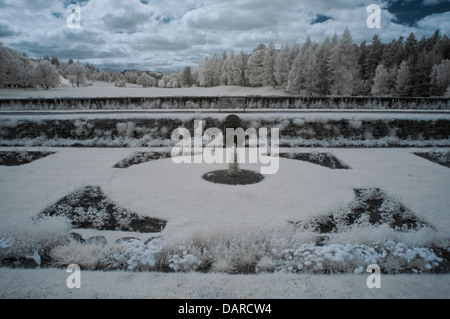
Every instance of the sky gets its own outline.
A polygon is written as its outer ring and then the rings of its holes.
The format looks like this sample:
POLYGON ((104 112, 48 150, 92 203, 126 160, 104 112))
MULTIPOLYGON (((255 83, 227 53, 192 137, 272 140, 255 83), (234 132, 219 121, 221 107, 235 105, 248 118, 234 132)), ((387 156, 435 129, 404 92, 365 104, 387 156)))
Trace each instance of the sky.
POLYGON ((450 35, 450 0, 331 0, 327 1, 315 0, 104 0, 0 0, 0 43, 34 58, 54 55, 66 63, 70 58, 95 65, 101 70, 114 71, 133 69, 161 72, 177 71, 187 66, 195 67, 207 57, 217 54, 245 51, 251 53, 259 43, 268 44, 271 40, 277 49, 286 44, 302 44, 308 35, 319 44, 326 36, 341 35, 347 26, 355 43, 359 44, 365 40, 369 43, 376 33, 384 43, 402 36, 406 38, 412 31, 418 40, 423 36, 430 37, 437 28, 443 34, 450 35), (369 4, 377 4, 380 8, 381 28, 369 28, 366 21, 373 12, 366 12, 369 4), (73 12, 67 10, 72 3, 80 7, 79 28, 71 28, 78 20, 66 21, 73 12))

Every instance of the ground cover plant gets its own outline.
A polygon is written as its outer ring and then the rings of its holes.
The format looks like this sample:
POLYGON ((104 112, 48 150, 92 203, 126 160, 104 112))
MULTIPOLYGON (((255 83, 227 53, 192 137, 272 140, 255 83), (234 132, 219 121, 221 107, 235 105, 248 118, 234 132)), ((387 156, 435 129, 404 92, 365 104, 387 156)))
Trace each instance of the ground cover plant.
POLYGON ((443 166, 450 167, 450 151, 444 152, 434 151, 430 151, 428 152, 419 152, 413 153, 416 155, 429 160, 433 162, 443 166))
MULTIPOLYGON (((73 263, 80 265, 81 269, 99 270, 157 271, 168 272, 219 272, 233 274, 252 274, 264 272, 320 273, 362 273, 367 265, 377 263, 385 273, 449 273, 449 240, 448 235, 436 232, 433 226, 421 220, 397 201, 379 189, 355 189, 355 200, 338 211, 301 222, 292 221, 283 225, 219 227, 199 230, 191 233, 165 234, 148 240, 130 239, 114 243, 82 242, 69 235, 75 219, 81 225, 100 228, 102 214, 97 214, 94 221, 87 216, 81 221, 79 215, 63 214, 44 214, 33 220, 15 220, 1 225, 0 232, 0 248, 2 264, 23 267, 39 266, 46 267, 63 267, 73 263), (31 229, 32 238, 26 232, 31 229)), ((66 197, 63 202, 76 206, 83 202, 95 201, 98 206, 109 206, 103 202, 100 190, 94 187, 87 187, 66 197)))
POLYGON ((168 158, 172 157, 170 152, 136 152, 131 155, 125 159, 124 159, 115 165, 113 166, 116 168, 127 168, 131 166, 140 164, 148 162, 155 160, 168 158))
POLYGON ((304 222, 291 222, 299 227, 323 233, 343 232, 346 228, 361 224, 380 225, 385 224, 397 231, 413 229, 417 229, 421 227, 432 227, 425 222, 422 221, 400 203, 394 199, 389 197, 386 193, 379 189, 375 188, 371 189, 355 189, 355 198, 350 204, 335 212, 325 215, 316 217, 310 221, 304 222))
POLYGON ((0 166, 17 166, 24 165, 55 153, 52 152, 47 152, 27 151, 0 151, 0 166))
POLYGON ((350 167, 341 161, 332 154, 328 153, 310 152, 312 153, 279 153, 280 157, 290 159, 305 161, 315 164, 333 169, 350 169, 350 167))
POLYGON ((65 197, 38 215, 39 217, 52 216, 62 216, 67 217, 71 221, 74 228, 91 228, 99 230, 111 230, 132 231, 145 233, 160 232, 165 228, 166 221, 145 216, 140 216, 134 212, 130 212, 118 206, 106 197, 98 186, 86 186, 65 197))

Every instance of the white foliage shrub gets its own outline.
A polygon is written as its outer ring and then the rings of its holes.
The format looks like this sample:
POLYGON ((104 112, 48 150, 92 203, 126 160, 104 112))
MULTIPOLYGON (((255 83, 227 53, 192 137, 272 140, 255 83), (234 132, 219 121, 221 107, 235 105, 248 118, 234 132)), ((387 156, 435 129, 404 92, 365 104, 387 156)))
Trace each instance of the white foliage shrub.
POLYGON ((359 272, 360 267, 366 267, 371 264, 378 264, 384 273, 397 273, 407 269, 419 271, 425 271, 430 270, 438 266, 442 259, 436 256, 429 248, 419 247, 409 247, 402 243, 395 243, 390 241, 383 245, 379 245, 369 246, 357 244, 332 244, 324 246, 316 246, 312 244, 305 244, 295 249, 293 248, 273 253, 279 261, 277 269, 290 272, 311 272, 315 273, 330 272, 359 272))
POLYGON ((0 259, 5 257, 20 258, 31 255, 37 252, 40 255, 45 254, 55 247, 69 243, 69 232, 71 228, 69 219, 61 217, 47 217, 35 220, 28 218, 22 218, 16 217, 3 220, 0 224, 0 244, 3 256, 0 256, 0 259))
POLYGON ((258 262, 256 265, 256 272, 270 272, 274 270, 276 265, 272 258, 268 256, 263 256, 258 262))
MULTIPOLYGON (((107 245, 86 245, 73 242, 53 249, 51 255, 57 265, 79 264, 83 269, 99 269, 141 271, 172 271, 177 272, 206 271, 230 273, 289 272, 330 273, 361 273, 369 264, 378 264, 384 273, 417 272, 429 272, 442 264, 443 260, 437 256, 431 247, 438 247, 444 250, 449 249, 449 236, 445 233, 440 233, 428 228, 405 232, 397 232, 382 226, 363 227, 359 226, 342 233, 329 234, 325 245, 317 245, 318 233, 304 231, 291 226, 255 227, 251 228, 237 227, 194 232, 189 234, 180 234, 153 239, 146 244, 139 240, 132 240, 121 244, 107 245)), ((4 239, 1 247, 9 245, 4 239)))
POLYGON ((178 247, 179 251, 180 252, 176 253, 169 258, 169 267, 176 272, 181 271, 196 271, 203 264, 199 257, 195 256, 195 255, 190 253, 186 246, 182 246, 178 247))
POLYGON ((126 137, 132 137, 134 133, 136 127, 134 122, 128 121, 130 122, 124 123, 118 123, 116 124, 116 128, 118 132, 119 136, 126 137))
MULTIPOLYGON (((80 224, 87 223, 91 224, 93 228, 97 229, 101 229, 105 225, 105 221, 109 219, 109 213, 104 210, 98 210, 97 208, 90 206, 87 210, 83 207, 76 207, 74 210, 74 214, 72 218, 74 224, 80 224)), ((62 206, 64 205, 59 205, 58 208, 62 206)))
POLYGON ((71 264, 75 264, 79 265, 82 269, 87 270, 95 270, 99 268, 103 267, 103 260, 106 249, 102 245, 96 244, 88 244, 79 243, 75 241, 72 241, 68 244, 55 247, 50 253, 50 257, 51 256, 54 263, 59 266, 66 266, 71 264))
POLYGON ((131 240, 122 244, 122 248, 118 249, 117 247, 111 251, 105 251, 102 262, 105 267, 109 269, 125 269, 133 271, 138 270, 155 270, 160 261, 164 258, 161 254, 163 247, 158 239, 155 239, 146 244, 139 240, 131 240))
POLYGON ((88 125, 87 121, 80 120, 76 120, 74 123, 75 129, 76 127, 75 132, 76 136, 81 136, 90 134, 89 133, 88 125))

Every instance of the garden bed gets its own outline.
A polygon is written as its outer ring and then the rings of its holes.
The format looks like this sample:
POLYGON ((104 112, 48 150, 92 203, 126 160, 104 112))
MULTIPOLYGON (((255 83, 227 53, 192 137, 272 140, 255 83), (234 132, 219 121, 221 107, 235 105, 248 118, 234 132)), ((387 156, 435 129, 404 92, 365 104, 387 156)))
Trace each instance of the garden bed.
POLYGON ((67 217, 71 221, 74 228, 85 228, 101 230, 112 230, 129 231, 147 233, 161 232, 166 227, 166 221, 154 218, 147 217, 143 217, 119 207, 113 202, 106 197, 98 186, 88 186, 78 190, 62 199, 57 203, 38 215, 39 217, 52 216, 62 216, 67 217))
POLYGON ((246 185, 255 184, 260 182, 264 179, 263 175, 257 172, 246 170, 239 170, 235 176, 231 175, 228 170, 216 170, 218 171, 209 172, 203 175, 202 178, 207 181, 217 184, 236 185, 246 185))
POLYGON ((136 152, 127 158, 114 165, 114 168, 127 168, 136 165, 156 160, 170 158, 172 153, 168 152, 136 152))
MULTIPOLYGON (((270 117, 258 115, 250 115, 242 116, 242 122, 243 128, 278 128, 280 135, 280 147, 300 147, 317 146, 352 147, 431 146, 450 146, 448 139, 450 135, 450 122, 446 115, 420 116, 402 118, 391 115, 378 116, 368 115, 358 119, 344 115, 331 114, 329 118, 321 116, 306 118, 296 116, 292 117, 270 117)), ((171 139, 171 135, 174 130, 181 127, 185 128, 194 136, 194 119, 198 116, 178 116, 122 118, 113 119, 100 117, 90 118, 86 114, 81 118, 71 118, 67 115, 60 119, 55 119, 51 116, 38 118, 10 118, 0 119, 0 146, 9 146, 84 147, 167 147, 172 146, 176 143, 171 139)), ((204 129, 223 127, 223 122, 219 117, 203 115, 197 118, 205 121, 204 129)))
MULTIPOLYGON (((178 239, 170 239, 163 236, 144 241, 136 238, 125 238, 109 244, 98 236, 85 241, 64 230, 60 225, 50 227, 59 241, 48 241, 43 245, 35 243, 36 249, 34 257, 31 253, 4 257, 1 264, 5 266, 29 268, 38 266, 45 267, 65 267, 73 262, 86 270, 113 270, 179 272, 220 272, 232 274, 252 274, 279 271, 283 272, 328 274, 333 273, 362 273, 368 264, 378 264, 384 273, 449 273, 449 245, 448 238, 439 237, 432 226, 421 220, 397 201, 391 198, 381 190, 375 189, 355 189, 355 200, 338 211, 303 222, 292 221, 281 228, 274 227, 230 230, 226 233, 219 233, 209 230, 178 239), (416 240, 408 244, 391 240, 403 237, 433 238, 422 243, 416 240), (384 233, 387 238, 362 243, 358 238, 369 237, 378 232, 384 233)), ((103 196, 98 188, 88 187, 68 196, 61 205, 80 205, 79 201, 88 202, 96 207, 105 207, 103 196)), ((2 248, 21 251, 13 246, 19 241, 2 237, 0 243, 2 248)), ((38 228, 51 218, 49 213, 34 221, 38 228)), ((78 222, 78 226, 97 227, 93 221, 78 222)), ((70 214, 64 214, 72 221, 79 219, 70 214)))
POLYGON ((450 152, 443 152, 432 151, 428 152, 419 152, 413 153, 416 155, 426 159, 443 166, 448 167, 450 168, 450 152))
POLYGON ((400 203, 388 196, 380 189, 375 188, 373 189, 354 189, 356 197, 349 205, 344 207, 338 211, 322 216, 318 216, 311 220, 306 222, 290 222, 293 224, 306 230, 311 230, 323 234, 342 232, 351 227, 363 224, 377 226, 384 224, 397 231, 401 231, 416 230, 422 227, 432 227, 425 222, 422 221, 400 203))
POLYGON ((332 154, 330 153, 325 153, 313 152, 311 153, 280 153, 279 156, 283 158, 298 160, 305 161, 332 169, 350 169, 350 167, 341 161, 332 154))
POLYGON ((34 151, 30 152, 26 151, 0 151, 0 166, 19 166, 24 165, 55 153, 52 152, 38 152, 34 151))

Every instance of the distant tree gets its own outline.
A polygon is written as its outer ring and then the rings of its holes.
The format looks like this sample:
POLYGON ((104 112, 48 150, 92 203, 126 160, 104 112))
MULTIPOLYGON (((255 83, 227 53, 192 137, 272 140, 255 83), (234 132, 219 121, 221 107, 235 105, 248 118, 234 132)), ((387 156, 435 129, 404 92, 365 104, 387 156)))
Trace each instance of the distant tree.
POLYGON ((417 48, 417 41, 414 34, 412 33, 410 33, 410 34, 406 40, 405 43, 404 48, 405 56, 405 60, 412 58, 416 59, 418 51, 417 48))
POLYGON ((403 37, 401 37, 397 40, 392 39, 392 42, 385 47, 383 53, 383 64, 386 69, 390 69, 394 67, 399 67, 404 58, 403 46, 402 41, 403 43, 403 37))
POLYGON ((118 73, 116 78, 115 81, 115 86, 118 87, 126 87, 126 80, 124 75, 120 73, 118 73))
POLYGON ((198 79, 201 86, 207 87, 211 87, 216 86, 220 84, 220 77, 222 69, 223 63, 222 57, 213 56, 213 57, 205 59, 200 65, 197 71, 198 75, 198 79))
POLYGON ((318 47, 316 43, 312 43, 307 49, 305 58, 305 62, 303 66, 302 72, 303 80, 303 87, 307 96, 316 95, 318 90, 319 74, 317 59, 317 51, 318 47))
POLYGON ((357 60, 356 73, 355 78, 357 82, 353 90, 354 94, 359 96, 364 95, 369 95, 371 90, 371 83, 373 79, 370 76, 368 68, 367 60, 368 48, 365 41, 363 41, 356 50, 357 60))
POLYGON ((161 88, 165 88, 166 86, 166 85, 164 81, 164 80, 161 79, 158 83, 158 87, 161 88))
MULTIPOLYGON (((450 40, 447 35, 444 34, 435 46, 434 49, 441 59, 450 59, 450 40)), ((435 61, 435 64, 439 63, 437 62, 439 61, 435 61)))
POLYGON ((374 83, 371 90, 371 94, 374 96, 385 96, 389 95, 390 91, 389 82, 389 74, 382 64, 379 64, 377 68, 376 67, 376 71, 374 79, 374 83))
POLYGON ((331 46, 330 39, 327 37, 318 49, 317 52, 317 85, 316 90, 320 96, 325 96, 330 94, 331 79, 330 78, 331 69, 330 65, 331 53, 331 46))
POLYGON ((445 94, 447 88, 450 84, 450 60, 446 59, 441 61, 438 65, 434 65, 432 70, 431 77, 432 95, 437 96, 441 96, 445 94))
POLYGON ((20 54, 16 51, 6 47, 0 46, 0 86, 19 86, 21 82, 20 75, 23 69, 29 62, 27 58, 20 54))
POLYGON ((233 52, 231 52, 231 54, 225 58, 222 68, 220 81, 221 85, 234 85, 233 70, 233 65, 234 61, 233 61, 235 57, 233 52))
POLYGON ((407 61, 403 61, 400 66, 398 72, 397 80, 396 85, 396 91, 399 96, 404 97, 410 96, 412 92, 412 87, 411 83, 412 81, 411 74, 408 62, 407 61))
POLYGON ((270 42, 267 48, 266 48, 264 57, 263 62, 263 69, 262 84, 274 87, 276 86, 275 69, 275 64, 277 55, 277 51, 275 50, 275 46, 273 42, 270 42))
POLYGON ((234 58, 232 67, 233 69, 233 73, 234 85, 245 86, 247 86, 249 82, 247 73, 248 63, 248 54, 241 50, 239 54, 234 58))
POLYGON ((89 80, 94 82, 99 80, 100 74, 96 71, 94 71, 94 73, 93 71, 89 77, 89 80))
POLYGON ((68 76, 69 80, 71 81, 72 85, 77 85, 75 86, 80 87, 80 85, 85 85, 87 80, 86 77, 86 70, 84 66, 79 62, 78 62, 68 66, 67 70, 69 75, 68 76))
POLYGON ((56 57, 52 57, 51 62, 51 64, 57 67, 61 66, 60 65, 60 62, 58 58, 56 57))
POLYGON ((190 66, 186 66, 184 69, 182 76, 182 85, 185 86, 190 87, 193 85, 193 81, 192 70, 190 66))
POLYGON ((126 71, 124 75, 126 80, 126 82, 133 84, 137 84, 137 80, 140 74, 135 70, 131 70, 133 71, 126 71))
POLYGON ((388 73, 388 79, 389 95, 391 96, 395 96, 397 95, 396 86, 398 75, 399 67, 395 66, 391 67, 393 68, 387 69, 386 69, 388 73))
POLYGON ((309 36, 308 36, 305 42, 302 46, 299 53, 295 59, 290 72, 288 78, 287 90, 292 93, 297 94, 301 93, 302 90, 306 90, 306 94, 308 95, 315 91, 316 91, 318 79, 317 68, 317 58, 316 53, 317 45, 312 42, 309 36))
POLYGON ((150 76, 151 85, 149 86, 154 87, 158 86, 157 85, 157 80, 152 76, 150 76))
POLYGON ((366 65, 367 67, 367 74, 370 79, 374 79, 376 69, 381 62, 383 58, 383 45, 378 35, 374 35, 372 39, 372 43, 371 44, 368 48, 366 65))
POLYGON ((295 44, 290 48, 290 52, 288 60, 288 66, 289 70, 290 70, 296 57, 297 57, 300 52, 300 47, 296 44, 295 44))
POLYGON ((289 66, 290 54, 290 50, 289 45, 284 45, 276 57, 274 68, 274 76, 277 84, 285 88, 287 84, 289 74, 291 66, 290 64, 289 66))
POLYGON ((286 90, 293 94, 298 94, 301 92, 303 84, 303 80, 301 72, 302 67, 304 62, 301 54, 299 54, 295 60, 289 73, 288 80, 286 88, 286 90))
POLYGON ((266 48, 265 44, 261 43, 260 43, 254 48, 253 53, 254 53, 258 51, 265 51, 266 49, 266 48))
POLYGON ((248 61, 247 70, 247 75, 249 82, 250 86, 262 86, 263 84, 264 68, 264 64, 265 50, 261 49, 256 51, 249 57, 248 61))
POLYGON ((111 75, 107 72, 100 72, 98 79, 99 81, 110 82, 111 80, 111 75))
POLYGON ((142 75, 138 77, 137 82, 137 84, 143 86, 141 87, 147 88, 151 86, 151 76, 146 73, 143 73, 142 75))
POLYGON ((444 97, 449 97, 450 99, 450 84, 447 88, 446 93, 445 91, 444 97))
POLYGON ((20 73, 18 75, 20 80, 21 86, 25 88, 35 86, 35 80, 34 82, 35 72, 35 64, 33 63, 29 63, 22 68, 20 73))
MULTIPOLYGON (((209 58, 204 58, 206 59, 202 62, 201 62, 196 71, 198 75, 198 81, 200 86, 209 86, 211 85, 212 71, 211 63, 209 58)), ((165 84, 164 82, 164 86, 165 88, 165 84)))
POLYGON ((351 95, 354 87, 357 71, 355 62, 356 60, 356 51, 352 41, 350 31, 346 28, 337 44, 333 46, 331 57, 332 80, 331 89, 331 93, 335 95, 351 95))
POLYGON ((413 77, 414 78, 413 93, 414 96, 426 97, 430 96, 431 92, 431 80, 430 76, 432 71, 431 57, 428 51, 424 49, 418 54, 416 66, 414 70, 413 77))
MULTIPOLYGON (((226 56, 222 55, 223 56, 215 56, 213 67, 214 86, 218 86, 221 85, 221 78, 224 62, 225 64, 226 56)), ((180 77, 180 81, 177 82, 181 82, 181 78, 180 77)))
POLYGON ((18 59, 13 55, 9 55, 9 61, 4 70, 5 70, 6 83, 12 86, 16 86, 20 84, 20 74, 24 67, 24 62, 18 59))
POLYGON ((57 87, 60 82, 60 76, 55 66, 53 66, 50 62, 46 60, 41 60, 34 69, 33 78, 33 83, 40 86, 46 90, 47 90, 53 87, 57 87))

